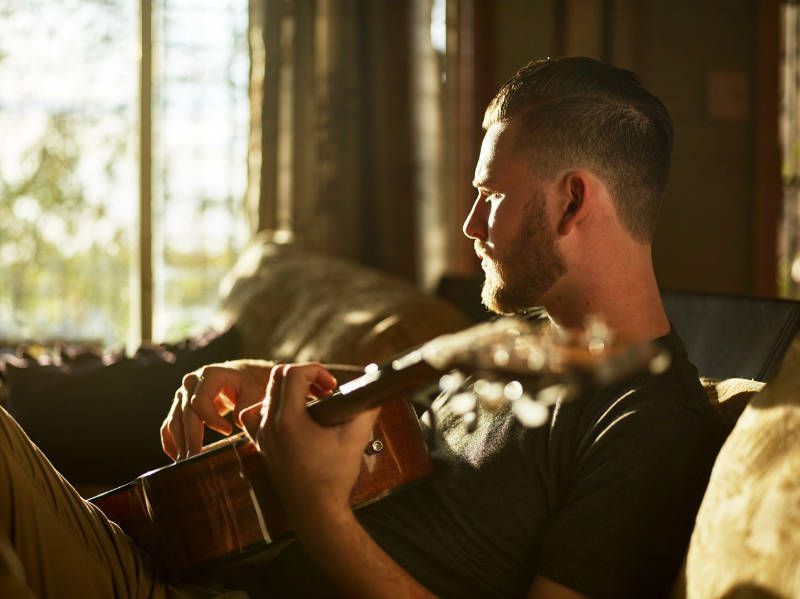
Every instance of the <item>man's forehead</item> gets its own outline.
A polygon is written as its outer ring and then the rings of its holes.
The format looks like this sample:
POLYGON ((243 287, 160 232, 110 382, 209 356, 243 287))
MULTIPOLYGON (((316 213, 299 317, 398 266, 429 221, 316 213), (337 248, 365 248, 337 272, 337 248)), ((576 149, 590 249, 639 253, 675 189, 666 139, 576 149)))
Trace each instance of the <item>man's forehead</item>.
POLYGON ((491 182, 498 177, 498 171, 510 167, 512 163, 519 159, 515 151, 513 124, 507 121, 496 123, 490 126, 485 133, 481 146, 479 158, 476 165, 473 186, 478 187, 484 186, 491 187, 491 182))

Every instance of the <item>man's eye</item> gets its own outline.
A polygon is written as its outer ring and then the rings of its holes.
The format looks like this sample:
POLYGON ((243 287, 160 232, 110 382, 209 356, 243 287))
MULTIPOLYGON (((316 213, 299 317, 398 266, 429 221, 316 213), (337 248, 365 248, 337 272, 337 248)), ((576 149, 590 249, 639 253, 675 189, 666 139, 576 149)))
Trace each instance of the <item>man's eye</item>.
POLYGON ((479 191, 479 195, 478 200, 486 203, 490 203, 498 201, 503 198, 503 194, 497 192, 479 191))

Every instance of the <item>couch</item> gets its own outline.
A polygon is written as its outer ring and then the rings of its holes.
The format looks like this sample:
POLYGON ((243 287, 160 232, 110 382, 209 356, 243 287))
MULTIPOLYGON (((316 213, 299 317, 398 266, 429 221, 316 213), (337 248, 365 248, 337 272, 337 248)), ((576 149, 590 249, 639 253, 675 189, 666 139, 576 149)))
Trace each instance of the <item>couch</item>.
POLYGON ((672 592, 675 598, 787 598, 800 596, 800 302, 675 292, 666 295, 665 304, 674 324, 684 336, 687 349, 702 374, 712 375, 702 380, 711 400, 715 402, 730 433, 717 457, 698 515, 683 569, 672 592))
MULTIPOLYGON (((160 446, 159 429, 183 375, 206 364, 243 357, 363 365, 382 362, 394 355, 438 335, 463 329, 471 322, 459 309, 442 299, 422 292, 406 281, 342 260, 312 253, 262 234, 253 240, 221 285, 222 292, 219 311, 212 328, 200 335, 175 343, 142 346, 133 356, 86 351, 79 347, 62 347, 34 354, 22 346, 0 351, 0 400, 61 472, 87 496, 125 483, 145 471, 169 463, 160 446)), ((217 438, 215 433, 209 433, 209 441, 217 438)))
MULTIPOLYGON (((206 363, 244 356, 293 361, 313 359, 332 363, 363 364, 382 361, 439 334, 452 332, 489 316, 479 305, 479 283, 473 278, 444 277, 436 296, 420 292, 408 283, 351 263, 310 253, 263 235, 254 241, 225 280, 219 316, 212 331, 182 343, 144 348, 135 356, 83 357, 77 354, 45 362, 19 352, 0 360, 0 386, 5 392, 5 404, 70 479, 94 491, 121 483, 146 469, 164 463, 156 433, 182 374, 206 363), (124 419, 125 429, 105 430, 106 420, 124 419), (65 422, 79 435, 63 436, 65 422), (97 451, 98 435, 105 449, 97 451)), ((690 356, 700 369, 706 391, 731 432, 717 460, 698 518, 685 564, 673 590, 674 597, 800 597, 800 337, 800 302, 669 292, 664 297, 670 318, 685 340, 690 356)))
POLYGON ((725 381, 734 398, 746 398, 745 406, 718 455, 697 517, 684 568, 675 586, 673 594, 675 598, 781 598, 800 597, 800 443, 800 338, 796 338, 789 348, 776 375, 766 385, 740 380, 725 381))

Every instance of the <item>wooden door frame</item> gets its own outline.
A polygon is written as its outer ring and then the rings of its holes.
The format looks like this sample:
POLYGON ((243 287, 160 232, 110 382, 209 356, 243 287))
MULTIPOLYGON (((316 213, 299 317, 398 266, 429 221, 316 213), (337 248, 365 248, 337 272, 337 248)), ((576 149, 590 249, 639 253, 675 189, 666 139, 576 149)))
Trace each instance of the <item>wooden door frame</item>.
POLYGON ((756 5, 756 56, 754 98, 755 113, 754 158, 754 197, 752 243, 752 289, 757 296, 773 297, 777 296, 777 235, 782 207, 782 187, 780 173, 779 107, 780 101, 779 74, 781 55, 780 0, 761 0, 756 5))

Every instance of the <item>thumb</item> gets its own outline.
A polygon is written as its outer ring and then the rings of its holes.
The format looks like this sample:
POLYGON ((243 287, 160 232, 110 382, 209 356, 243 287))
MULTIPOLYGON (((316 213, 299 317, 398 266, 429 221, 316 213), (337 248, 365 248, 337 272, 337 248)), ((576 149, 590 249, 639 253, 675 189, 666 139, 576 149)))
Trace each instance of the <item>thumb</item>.
POLYGON ((244 409, 240 412, 240 419, 244 429, 250 439, 255 443, 257 434, 262 418, 262 414, 264 407, 264 402, 259 402, 244 409))

